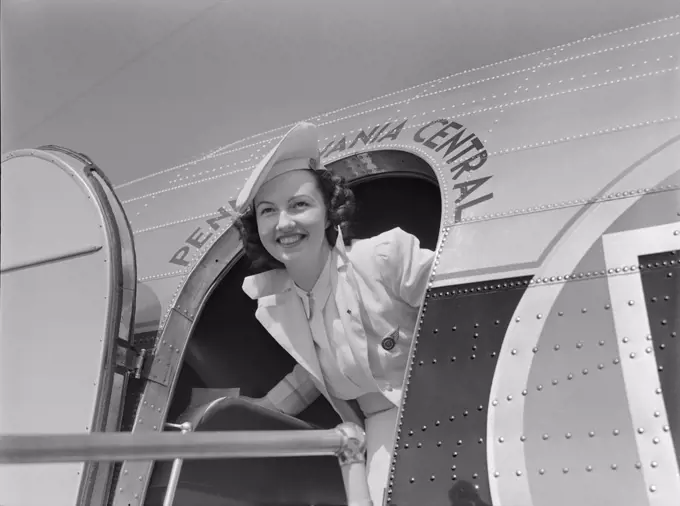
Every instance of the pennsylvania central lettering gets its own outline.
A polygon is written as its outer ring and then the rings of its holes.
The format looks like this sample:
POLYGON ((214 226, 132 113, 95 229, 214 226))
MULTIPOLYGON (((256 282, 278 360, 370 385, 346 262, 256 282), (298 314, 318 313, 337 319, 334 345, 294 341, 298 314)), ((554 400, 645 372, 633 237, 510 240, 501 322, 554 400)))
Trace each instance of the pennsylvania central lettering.
MULTIPOLYGON (((412 141, 440 155, 454 183, 453 190, 457 192, 454 221, 460 222, 464 210, 493 198, 492 192, 481 195, 476 193, 493 175, 471 179, 467 176, 460 179, 464 174, 472 174, 483 166, 487 161, 488 153, 480 139, 458 122, 446 119, 436 119, 422 126, 414 133, 412 141)), ((354 136, 344 136, 338 140, 332 140, 321 151, 321 158, 326 159, 334 155, 363 146, 372 147, 386 141, 395 141, 399 139, 408 121, 404 120, 397 124, 391 122, 373 127, 370 131, 361 130, 354 136)), ((189 259, 192 249, 200 249, 214 233, 198 226, 187 238, 184 244, 174 253, 169 262, 173 264, 185 267, 189 265, 189 259)), ((220 221, 230 216, 223 206, 217 210, 219 216, 206 220, 206 224, 214 231, 220 230, 220 221)))
MULTIPOLYGON (((480 139, 473 133, 469 132, 462 124, 446 119, 438 119, 430 122, 418 129, 413 136, 413 141, 439 153, 441 152, 453 180, 457 182, 464 173, 473 172, 481 168, 487 161, 488 153, 480 139)), ((395 126, 390 123, 376 126, 367 133, 362 129, 354 138, 345 136, 337 141, 333 140, 321 151, 321 158, 327 158, 333 154, 352 149, 360 142, 365 146, 375 145, 387 140, 393 141, 398 139, 408 120, 405 120, 395 126)), ((493 198, 493 192, 471 199, 467 199, 493 176, 489 176, 468 180, 462 180, 453 185, 453 189, 459 192, 456 201, 454 221, 459 222, 462 218, 462 214, 464 210, 493 198)))

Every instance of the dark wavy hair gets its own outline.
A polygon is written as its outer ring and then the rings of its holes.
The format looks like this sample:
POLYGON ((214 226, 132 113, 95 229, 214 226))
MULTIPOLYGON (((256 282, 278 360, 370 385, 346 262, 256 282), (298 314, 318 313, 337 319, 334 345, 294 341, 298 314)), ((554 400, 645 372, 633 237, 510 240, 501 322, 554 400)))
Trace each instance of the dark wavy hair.
MULTIPOLYGON (((326 229, 326 239, 332 248, 335 244, 338 236, 337 227, 341 230, 344 242, 347 247, 354 238, 351 223, 356 207, 354 194, 346 185, 344 178, 333 174, 328 170, 310 170, 315 177, 317 185, 323 197, 331 226, 326 229)), ((243 244, 245 253, 251 263, 251 267, 256 271, 261 271, 284 268, 283 264, 270 255, 261 242, 259 235, 256 216, 252 204, 243 215, 234 223, 238 230, 243 244)))

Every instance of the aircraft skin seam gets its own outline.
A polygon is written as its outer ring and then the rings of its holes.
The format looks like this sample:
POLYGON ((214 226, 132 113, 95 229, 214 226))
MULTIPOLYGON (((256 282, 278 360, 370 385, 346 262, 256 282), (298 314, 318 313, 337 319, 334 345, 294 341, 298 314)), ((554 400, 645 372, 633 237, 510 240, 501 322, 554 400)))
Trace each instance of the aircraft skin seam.
MULTIPOLYGON (((580 39, 576 41, 529 53, 515 57, 490 64, 463 71, 394 92, 342 108, 310 118, 309 120, 319 119, 326 116, 386 98, 397 94, 416 89, 420 87, 433 86, 454 77, 516 61, 551 51, 560 50, 570 46, 597 39, 614 35, 646 26, 680 18, 680 15, 674 16, 613 31, 580 39)), ((290 124, 253 135, 234 142, 226 146, 217 149, 212 152, 213 155, 221 155, 226 153, 219 153, 221 150, 233 145, 292 126, 292 124, 290 124)), ((419 97, 419 94, 414 98, 410 98, 405 101, 409 102, 419 97)), ((666 35, 657 37, 665 39, 666 35)), ((639 44, 639 42, 631 43, 631 45, 639 44)), ((650 40, 656 40, 655 37, 650 40)))
MULTIPOLYGON (((680 35, 680 31, 662 35, 630 43, 572 57, 556 62, 545 64, 540 64, 523 69, 506 73, 450 88, 427 94, 421 95, 419 94, 415 97, 402 100, 357 113, 332 120, 324 123, 320 123, 319 126, 327 126, 338 122, 406 103, 410 103, 421 98, 432 96, 450 91, 493 80, 522 73, 556 64, 570 61, 611 51, 617 49, 630 47, 644 43, 658 40, 673 36, 680 35)), ((278 140, 281 136, 267 139, 226 151, 221 152, 214 156, 220 156, 232 153, 262 144, 278 140)), ((360 131, 358 130, 350 130, 342 134, 341 137, 360 131)), ((320 141, 323 142, 336 139, 337 135, 333 137, 325 137, 320 141)), ((466 105, 464 102, 461 106, 466 105)), ((670 58, 674 58, 671 54, 670 58)))
POLYGON ((680 189, 680 185, 664 185, 656 187, 632 189, 622 192, 617 192, 613 194, 609 194, 599 197, 584 198, 548 204, 543 204, 527 208, 517 209, 478 216, 463 218, 460 221, 448 223, 449 226, 456 226, 464 224, 474 223, 538 213, 574 207, 578 207, 637 197, 644 194, 653 194, 676 190, 680 189))
MULTIPOLYGON (((646 26, 673 20, 680 18, 680 15, 661 19, 606 33, 588 37, 582 39, 543 50, 537 51, 491 64, 467 70, 391 93, 320 115, 309 118, 309 120, 314 120, 360 106, 411 90, 440 83, 451 78, 518 60, 543 53, 565 48, 577 44, 610 36, 646 26)), ((212 151, 204 157, 139 178, 117 185, 115 189, 122 188, 171 171, 195 165, 205 160, 220 156, 279 139, 281 136, 260 141, 228 151, 220 152, 228 147, 290 127, 293 124, 289 124, 259 133, 233 142, 212 151)), ((407 101, 416 100, 417 96, 407 101)))
MULTIPOLYGON (((324 123, 320 123, 319 126, 325 126, 345 120, 350 119, 388 108, 408 102, 411 102, 423 98, 440 94, 449 91, 492 80, 541 68, 540 64, 535 66, 506 74, 484 79, 480 81, 462 85, 452 88, 434 92, 411 99, 400 101, 359 112, 352 115, 346 116, 324 123)), ((585 55, 578 57, 573 57, 562 61, 564 62, 569 60, 591 55, 585 55)), ((674 32, 673 36, 679 35, 680 32, 674 32)), ((325 142, 329 138, 325 138, 322 142, 325 142)), ((600 53, 591 53, 595 55, 600 53)), ((544 65, 548 66, 549 64, 544 65)))
MULTIPOLYGON (((591 85, 559 91, 554 93, 541 95, 525 99, 523 99, 463 113, 449 118, 451 120, 491 111, 524 104, 577 92, 584 91, 634 80, 662 75, 666 73, 679 70, 680 66, 677 66, 621 78, 591 85)), ((218 175, 208 178, 187 183, 173 187, 167 188, 154 192, 122 201, 122 205, 137 201, 181 188, 227 176, 252 169, 255 165, 236 171, 218 175)), ((338 159, 348 156, 348 152, 343 152, 341 157, 325 159, 324 163, 330 163, 338 159)), ((421 127, 426 123, 412 125, 404 127, 405 130, 421 127)), ((423 115, 430 114, 429 111, 421 114, 423 115)), ((447 108, 442 108, 442 112, 445 112, 447 108)), ((455 104, 449 108, 456 108, 455 104)), ((413 118, 418 117, 415 114, 413 118)))
MULTIPOLYGON (((676 66, 617 79, 580 87, 563 90, 548 94, 534 96, 526 99, 522 99, 462 113, 456 116, 449 117, 455 119, 459 118, 514 106, 576 92, 584 91, 596 88, 644 78, 679 70, 680 66, 676 66)), ((441 108, 441 112, 458 107, 469 105, 468 103, 464 102, 457 105, 441 108)), ((405 126, 403 130, 415 129, 428 123, 424 123, 405 126)), ((479 100, 474 100, 469 104, 486 101, 486 96, 479 100)), ((420 114, 422 116, 435 113, 436 109, 431 112, 427 111, 420 114)), ((413 119, 419 115, 415 114, 410 118, 413 119)), ((504 92, 503 96, 507 96, 508 92, 504 92)), ((589 76, 583 75, 581 79, 589 76)), ((513 92, 518 94, 518 89, 513 92)), ((605 73, 611 71, 606 69, 605 73)), ((637 64, 630 64, 633 67, 637 64)), ((345 137, 344 133, 340 138, 345 137)), ((492 99, 497 97, 492 95, 492 99)), ((337 139, 338 135, 332 139, 337 139)))
MULTIPOLYGON (((536 278, 524 282, 524 286, 528 289, 546 286, 563 284, 623 276, 636 275, 652 270, 666 268, 670 266, 676 266, 680 267, 680 263, 674 260, 664 262, 662 265, 644 264, 625 265, 599 270, 577 272, 561 275, 553 275, 536 278)), ((489 282, 485 285, 482 281, 482 285, 476 289, 461 289, 457 290, 453 289, 441 290, 441 287, 433 288, 433 292, 438 289, 442 292, 438 294, 432 293, 429 297, 434 298, 438 298, 484 292, 504 288, 502 283, 489 282)), ((437 278, 436 281, 453 280, 447 275, 437 278)), ((674 234, 680 236, 680 230, 675 230, 674 234)), ((610 309, 606 305, 604 309, 610 309)))
MULTIPOLYGON (((192 178, 204 174, 218 170, 224 170, 233 167, 241 166, 243 164, 251 163, 248 167, 252 167, 252 159, 252 155, 243 160, 232 163, 222 165, 211 170, 207 169, 198 173, 191 174, 187 175, 176 174, 174 179, 170 180, 169 183, 172 184, 180 181, 184 179, 192 178)), ((240 167, 234 172, 237 172, 244 167, 240 167)))
MULTIPOLYGON (((488 152, 488 157, 499 156, 544 147, 606 134, 617 133, 633 129, 680 120, 680 114, 663 118, 630 124, 625 126, 604 128, 587 133, 564 137, 496 151, 488 152)), ((525 214, 547 210, 563 208, 582 204, 561 202, 542 205, 533 211, 516 209, 478 217, 463 218, 458 224, 483 221, 525 214)), ((218 211, 197 216, 185 218, 141 229, 135 230, 132 234, 137 235, 148 232, 209 217, 220 216, 218 211)), ((331 163, 355 154, 377 150, 373 149, 363 149, 349 152, 336 159, 330 159, 325 163, 331 163)), ((587 199, 582 199, 582 203, 597 202, 597 200, 587 199)), ((201 182, 197 181, 173 188, 179 188, 201 182)), ((230 172, 216 177, 226 176, 234 173, 230 172)), ((380 148, 393 147, 392 145, 387 145, 380 148)))

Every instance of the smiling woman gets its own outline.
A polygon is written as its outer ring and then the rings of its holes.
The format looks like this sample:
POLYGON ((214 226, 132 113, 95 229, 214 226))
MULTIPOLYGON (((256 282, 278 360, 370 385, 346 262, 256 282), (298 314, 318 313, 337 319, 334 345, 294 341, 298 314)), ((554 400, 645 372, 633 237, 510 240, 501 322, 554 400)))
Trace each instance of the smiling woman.
MULTIPOLYGON (((253 299, 243 291, 243 280, 284 279, 288 271, 263 245, 258 229, 258 220, 250 205, 246 205, 239 224, 257 248, 246 245, 247 255, 234 254, 239 234, 229 233, 212 247, 210 256, 195 274, 209 277, 190 286, 210 288, 204 296, 200 290, 185 294, 193 300, 206 300, 190 336, 167 420, 179 423, 205 411, 197 430, 251 430, 316 427, 331 428, 349 417, 371 429, 376 425, 362 410, 362 405, 371 413, 370 399, 340 399, 311 390, 308 407, 284 405, 297 398, 299 391, 292 394, 282 406, 276 392, 282 393, 292 376, 300 377, 299 349, 326 386, 321 369, 312 327, 318 329, 318 318, 308 319, 308 298, 303 289, 289 279, 287 292, 253 299), (272 414, 268 424, 237 406, 214 400, 234 393, 238 388, 242 400, 249 398, 272 414), (271 315, 298 315, 293 330, 283 317, 263 326, 263 311, 271 315), (289 347, 280 339, 287 336, 270 330, 280 322, 288 329, 289 347), (288 413, 300 412, 291 417, 280 414, 269 399, 274 399, 288 413), (215 271, 216 259, 224 267, 215 271)), ((332 259, 343 249, 349 261, 340 266, 329 261, 320 278, 334 282, 338 300, 326 299, 339 309, 337 321, 341 339, 345 339, 343 319, 347 319, 350 339, 359 338, 366 342, 367 369, 378 385, 387 387, 383 375, 392 375, 390 383, 400 384, 404 375, 398 360, 403 360, 412 335, 406 320, 418 309, 408 306, 403 317, 406 322, 389 323, 380 314, 380 308, 368 297, 361 297, 367 286, 380 288, 381 284, 370 280, 359 254, 377 238, 393 232, 396 227, 418 238, 423 248, 435 249, 438 237, 442 206, 440 191, 434 172, 424 160, 406 151, 379 150, 339 159, 312 173, 307 162, 289 174, 304 174, 300 182, 317 182, 309 188, 312 194, 320 189, 331 225, 324 231, 332 259), (359 290, 345 290, 342 283, 351 275, 359 290), (364 326, 365 308, 375 319, 364 326), (389 338, 395 328, 400 327, 398 339, 389 338), (346 314, 350 302, 354 317, 346 314)), ((214 495, 217 505, 228 498, 273 504, 324 504, 346 504, 337 463, 331 458, 310 459, 185 461, 176 501, 201 491, 214 495), (266 491, 260 486, 263 479, 267 484, 266 491)), ((257 200, 265 216, 281 215, 282 223, 293 221, 314 203, 297 204, 299 185, 292 200, 254 193, 253 199, 267 200, 269 205, 257 200)), ((170 463, 156 462, 145 505, 161 504, 170 473, 170 463)), ((392 386, 392 391, 374 392, 374 398, 398 395, 400 391, 392 386)), ((396 431, 384 430, 391 448, 396 431)), ((271 187, 277 188, 284 175, 271 180, 271 187)), ((298 232, 310 232, 299 223, 292 230, 298 232)), ((326 331, 326 336, 335 339, 334 333, 326 331)), ((227 399, 227 403, 247 402, 227 399)))
POLYGON ((425 292, 434 255, 432 251, 421 247, 417 237, 396 228, 367 239, 351 240, 348 225, 354 205, 352 192, 345 188, 341 178, 332 178, 326 169, 314 170, 320 165, 316 127, 308 122, 294 126, 256 168, 236 201, 237 211, 244 213, 239 225, 247 255, 255 262, 269 264, 273 269, 244 279, 243 289, 248 296, 259 301, 255 317, 297 362, 293 370, 263 397, 253 401, 260 406, 292 416, 298 415, 323 394, 343 421, 351 421, 365 427, 367 436, 367 479, 373 502, 379 505, 384 494, 408 358, 421 300, 425 292))

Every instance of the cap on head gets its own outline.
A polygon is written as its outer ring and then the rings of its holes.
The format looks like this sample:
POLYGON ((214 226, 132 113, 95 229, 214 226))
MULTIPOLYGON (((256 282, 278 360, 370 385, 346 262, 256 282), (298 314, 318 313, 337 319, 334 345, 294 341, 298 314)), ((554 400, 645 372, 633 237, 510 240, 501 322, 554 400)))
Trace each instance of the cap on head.
POLYGON ((306 122, 300 122, 287 132, 279 142, 258 164, 244 185, 235 202, 235 210, 241 214, 251 204, 254 197, 263 184, 277 176, 293 170, 313 168, 320 166, 320 153, 318 147, 318 135, 316 125, 306 122))

